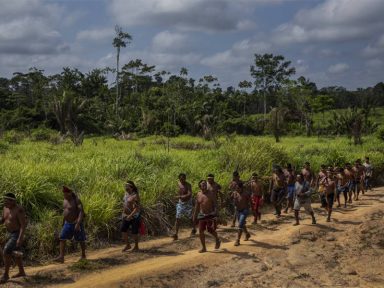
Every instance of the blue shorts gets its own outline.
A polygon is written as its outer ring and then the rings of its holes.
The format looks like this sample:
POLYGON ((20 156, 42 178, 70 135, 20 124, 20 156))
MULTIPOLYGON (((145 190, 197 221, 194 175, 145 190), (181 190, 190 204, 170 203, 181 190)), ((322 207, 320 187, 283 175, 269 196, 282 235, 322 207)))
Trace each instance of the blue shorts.
POLYGON ((246 219, 249 213, 249 210, 248 209, 244 209, 242 210, 237 210, 237 216, 239 224, 239 228, 241 229, 244 228, 244 227, 246 223, 246 219))
POLYGON ((176 218, 179 219, 183 217, 183 216, 188 218, 191 219, 192 217, 193 208, 193 204, 192 199, 191 199, 186 202, 179 201, 176 205, 176 218))
POLYGON ((293 201, 295 190, 295 186, 294 184, 292 185, 288 185, 287 190, 288 194, 287 195, 287 199, 292 199, 293 201))
POLYGON ((357 192, 356 190, 358 187, 358 182, 354 180, 351 180, 349 183, 349 191, 353 192, 357 192))
POLYGON ((136 235, 139 233, 140 223, 140 219, 141 219, 140 215, 139 215, 129 220, 124 219, 122 220, 121 231, 123 233, 127 233, 130 227, 130 229, 132 235, 136 235))
POLYGON ((83 242, 87 239, 86 238, 84 227, 82 222, 80 225, 80 229, 79 231, 75 231, 75 229, 76 223, 73 223, 65 222, 62 228, 60 236, 60 240, 72 240, 74 237, 75 241, 82 242, 83 242))
POLYGON ((9 234, 9 238, 4 247, 4 254, 8 255, 12 255, 12 252, 17 250, 16 244, 19 237, 19 231, 14 231, 16 232, 10 232, 9 234))
POLYGON ((337 190, 337 196, 338 196, 342 193, 348 193, 349 190, 348 187, 338 187, 337 190))

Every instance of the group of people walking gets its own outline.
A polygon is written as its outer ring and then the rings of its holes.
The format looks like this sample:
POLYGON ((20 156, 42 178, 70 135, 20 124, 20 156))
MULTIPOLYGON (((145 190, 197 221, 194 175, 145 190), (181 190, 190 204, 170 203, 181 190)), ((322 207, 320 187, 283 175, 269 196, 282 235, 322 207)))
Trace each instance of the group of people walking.
MULTIPOLYGON (((192 185, 187 180, 186 174, 181 173, 178 178, 178 190, 176 208, 175 232, 171 237, 177 241, 182 218, 186 218, 190 221, 192 228, 191 235, 195 235, 198 229, 202 248, 198 252, 203 253, 207 251, 205 240, 205 230, 215 238, 215 249, 220 249, 221 241, 217 233, 217 225, 226 225, 226 210, 233 212, 231 227, 235 227, 237 222, 237 237, 234 245, 239 247, 242 234, 246 242, 251 236, 247 229, 247 217, 252 213, 254 225, 261 220, 261 206, 267 194, 264 188, 264 179, 260 179, 255 172, 248 181, 241 180, 239 173, 235 171, 227 189, 229 193, 224 193, 221 186, 216 182, 213 174, 209 174, 206 179, 199 181, 197 195, 193 198, 192 185)), ((274 207, 276 217, 280 217, 284 205, 284 212, 294 211, 295 219, 294 225, 300 225, 299 212, 302 206, 312 216, 312 224, 316 224, 316 219, 311 204, 315 191, 319 192, 322 207, 327 210, 327 222, 331 221, 332 210, 335 200, 341 208, 340 195, 344 197, 344 207, 359 199, 359 194, 371 189, 370 181, 373 174, 373 168, 367 156, 364 163, 358 159, 353 166, 347 162, 344 167, 336 167, 321 165, 321 169, 317 175, 312 171, 310 163, 306 162, 300 171, 296 170, 290 163, 284 168, 277 166, 273 166, 273 172, 269 180, 269 191, 270 200, 274 207)), ((0 283, 5 283, 9 278, 9 271, 13 258, 19 269, 19 273, 12 277, 20 277, 25 276, 22 260, 23 253, 21 251, 27 223, 24 209, 18 204, 14 193, 6 193, 4 197, 4 206, 1 223, 5 225, 9 235, 3 250, 5 269, 0 283)), ((63 223, 60 235, 59 255, 55 260, 60 263, 64 263, 65 247, 66 241, 73 239, 80 243, 82 253, 81 258, 86 258, 86 236, 83 223, 85 215, 81 201, 69 187, 63 185, 63 223)), ((133 181, 126 181, 125 186, 125 193, 123 200, 121 231, 125 245, 122 251, 139 251, 139 233, 142 228, 142 211, 138 189, 133 181), (133 239, 134 243, 133 249, 129 240, 129 233, 133 239)))

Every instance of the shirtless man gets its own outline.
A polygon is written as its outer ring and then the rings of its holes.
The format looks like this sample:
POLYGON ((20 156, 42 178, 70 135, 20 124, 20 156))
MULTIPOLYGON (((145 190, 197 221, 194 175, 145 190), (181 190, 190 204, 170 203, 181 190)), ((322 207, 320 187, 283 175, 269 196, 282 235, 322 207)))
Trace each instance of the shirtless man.
POLYGON ((275 208, 275 213, 278 218, 282 215, 281 214, 282 203, 286 196, 287 184, 284 173, 280 167, 277 166, 273 168, 272 180, 271 178, 269 193, 270 192, 271 197, 271 201, 273 204, 275 208))
POLYGON ((320 194, 324 193, 325 187, 325 181, 327 177, 327 172, 326 165, 324 165, 322 164, 319 172, 317 176, 316 183, 316 187, 318 187, 318 191, 320 194))
POLYGON ((308 182, 311 186, 312 187, 313 182, 314 178, 314 175, 311 169, 310 163, 309 162, 305 162, 304 166, 301 173, 304 177, 304 180, 308 182))
POLYGON ((327 222, 331 222, 332 207, 333 209, 334 200, 335 196, 336 184, 334 174, 333 176, 332 171, 328 170, 327 172, 326 170, 326 176, 323 178, 324 192, 321 196, 321 200, 322 206, 326 209, 327 213, 327 222))
MULTIPOLYGON (((241 183, 243 184, 243 182, 240 178, 238 171, 234 171, 233 174, 233 178, 229 185, 230 196, 233 201, 233 197, 232 196, 235 191, 238 184, 241 183)), ((236 226, 237 214, 236 209, 234 204, 233 203, 234 207, 234 213, 231 227, 235 227, 236 226)))
POLYGON ((23 277, 26 276, 23 265, 22 260, 22 254, 19 250, 21 249, 24 239, 24 235, 26 227, 26 217, 24 209, 16 203, 16 196, 12 193, 6 193, 4 196, 4 206, 1 220, 1 224, 5 225, 8 235, 8 240, 5 245, 3 251, 3 256, 5 267, 4 273, 0 280, 0 284, 6 283, 9 279, 9 272, 12 260, 14 256, 14 260, 18 267, 19 272, 11 278, 23 277))
POLYGON ((248 241, 251 236, 246 227, 246 219, 249 213, 250 201, 250 194, 246 192, 243 188, 243 183, 238 183, 233 194, 234 203, 237 211, 239 227, 238 232, 238 237, 234 245, 239 247, 242 233, 244 230, 245 236, 245 241, 248 241))
POLYGON ((352 203, 352 193, 355 193, 355 181, 354 172, 350 163, 346 163, 344 171, 344 173, 349 183, 348 186, 348 203, 352 203))
POLYGON ((64 263, 65 247, 66 240, 72 240, 73 237, 76 241, 80 243, 82 254, 81 259, 86 259, 85 249, 85 245, 86 237, 84 228, 83 223, 84 213, 83 206, 81 202, 77 196, 69 187, 63 186, 63 194, 64 198, 63 205, 64 209, 63 216, 63 225, 60 236, 60 252, 59 256, 54 260, 57 262, 64 263))
POLYGON ((125 246, 122 251, 124 252, 130 250, 131 248, 128 237, 128 230, 130 229, 132 237, 135 243, 132 251, 138 251, 139 249, 138 245, 139 239, 139 231, 141 218, 140 199, 138 192, 138 190, 133 181, 127 181, 125 185, 125 190, 126 192, 123 199, 123 205, 122 220, 121 231, 126 245, 125 246))
POLYGON ((370 181, 373 175, 373 167, 370 161, 369 157, 365 157, 365 163, 363 164, 365 168, 365 180, 364 178, 365 191, 368 191, 369 188, 372 192, 372 187, 370 181))
POLYGON ((207 183, 205 180, 201 180, 199 183, 200 190, 197 195, 193 218, 195 222, 195 224, 198 219, 199 227, 199 235, 202 247, 199 253, 203 253, 207 251, 205 241, 205 229, 214 237, 216 242, 215 249, 219 249, 220 247, 221 241, 220 241, 216 231, 217 225, 216 216, 217 218, 217 207, 216 205, 217 201, 216 197, 216 193, 207 189, 207 183))
POLYGON ((175 199, 178 199, 178 203, 176 205, 176 213, 175 230, 175 234, 172 236, 174 240, 178 240, 178 233, 180 225, 180 221, 182 217, 186 217, 192 221, 192 227, 191 236, 195 235, 196 233, 195 225, 192 217, 193 207, 192 191, 191 184, 186 181, 186 174, 180 173, 178 179, 179 179, 178 184, 178 194, 175 199))
POLYGON ((262 187, 262 183, 260 183, 258 179, 258 175, 255 173, 253 173, 251 178, 250 185, 250 189, 252 194, 251 197, 252 208, 254 219, 253 223, 256 224, 258 219, 260 220, 261 218, 260 206, 261 206, 263 195, 262 187))
POLYGON ((348 207, 347 206, 348 196, 348 192, 349 180, 345 174, 344 170, 343 168, 339 168, 338 171, 338 173, 336 177, 337 181, 337 194, 336 194, 338 205, 337 207, 341 207, 340 200, 340 194, 343 193, 344 199, 344 208, 348 207))
POLYGON ((293 169, 291 164, 287 164, 287 166, 285 170, 284 168, 284 173, 287 183, 287 205, 285 210, 283 211, 288 214, 288 210, 290 207, 292 211, 293 207, 293 203, 295 191, 295 172, 293 169))
POLYGON ((221 207, 223 207, 223 195, 221 190, 221 186, 214 180, 214 175, 212 174, 208 174, 207 179, 207 190, 214 195, 215 202, 215 206, 217 210, 217 218, 218 216, 217 224, 225 224, 226 226, 225 220, 220 214, 221 207))
POLYGON ((363 195, 365 194, 364 186, 365 172, 365 167, 366 166, 362 165, 360 158, 355 161, 355 165, 353 168, 354 172, 355 170, 356 189, 357 194, 356 195, 356 200, 358 200, 358 197, 361 190, 363 195))

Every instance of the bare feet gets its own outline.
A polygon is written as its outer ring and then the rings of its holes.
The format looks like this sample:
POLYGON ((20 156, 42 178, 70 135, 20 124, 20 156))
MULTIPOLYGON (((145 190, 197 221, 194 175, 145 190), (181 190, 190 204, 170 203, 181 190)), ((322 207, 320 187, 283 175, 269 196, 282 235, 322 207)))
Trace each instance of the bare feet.
POLYGON ((221 240, 217 239, 216 241, 215 248, 216 250, 220 248, 221 244, 221 240))
POLYGON ((326 222, 331 222, 331 219, 329 218, 327 218, 326 222))
POLYGON ((138 246, 136 246, 130 251, 133 252, 139 252, 139 250, 138 246))
POLYGON ((56 258, 52 261, 59 263, 64 263, 64 257, 60 256, 56 258))
POLYGON ((203 248, 197 252, 202 253, 203 253, 207 252, 206 248, 203 248))
POLYGON ((129 244, 127 244, 122 250, 122 252, 125 252, 131 249, 131 245, 129 244))
POLYGON ((9 276, 7 275, 3 275, 0 279, 0 284, 4 284, 5 283, 9 280, 9 276))
POLYGON ((26 277, 26 273, 24 272, 20 272, 16 274, 11 277, 14 278, 26 277))

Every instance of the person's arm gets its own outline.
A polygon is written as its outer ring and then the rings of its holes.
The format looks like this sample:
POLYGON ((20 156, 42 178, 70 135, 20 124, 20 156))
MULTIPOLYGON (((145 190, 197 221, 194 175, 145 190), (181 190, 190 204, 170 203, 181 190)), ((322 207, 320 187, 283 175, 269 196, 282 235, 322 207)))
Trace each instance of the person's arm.
POLYGON ((270 182, 269 189, 269 193, 272 193, 272 191, 274 184, 274 176, 272 175, 270 182))
POLYGON ((26 225, 26 217, 25 212, 23 208, 19 208, 19 210, 17 214, 17 218, 19 222, 20 228, 19 236, 16 243, 16 247, 20 247, 22 245, 24 238, 25 231, 26 225))
POLYGON ((135 196, 135 199, 132 201, 134 201, 133 205, 133 209, 129 215, 127 217, 128 220, 131 220, 140 210, 140 206, 138 196, 135 196))
POLYGON ((75 230, 78 231, 80 230, 80 226, 82 222, 84 217, 84 213, 83 206, 81 202, 78 198, 76 198, 76 202, 77 208, 79 212, 78 216, 76 221, 75 230))
POLYGON ((0 219, 0 224, 4 224, 5 220, 4 214, 4 210, 3 208, 2 214, 1 221, 0 219))
POLYGON ((194 223, 196 223, 197 219, 197 215, 199 210, 200 210, 199 195, 197 195, 197 197, 193 213, 193 217, 192 218, 194 223))

